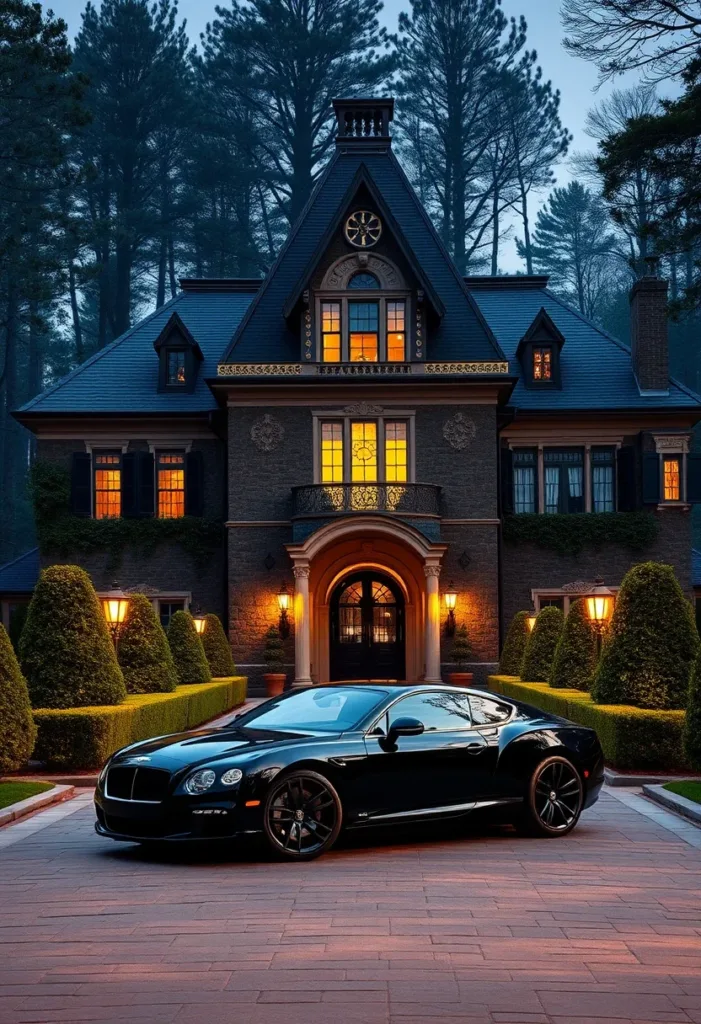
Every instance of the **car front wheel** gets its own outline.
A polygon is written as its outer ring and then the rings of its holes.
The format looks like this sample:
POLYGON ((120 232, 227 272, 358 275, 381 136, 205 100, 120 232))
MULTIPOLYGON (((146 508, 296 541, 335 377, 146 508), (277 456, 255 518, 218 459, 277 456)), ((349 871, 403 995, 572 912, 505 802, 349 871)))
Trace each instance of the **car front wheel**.
POLYGON ((526 798, 525 816, 527 831, 533 835, 547 837, 563 836, 569 833, 576 825, 582 809, 584 795, 582 781, 577 769, 566 757, 552 755, 537 765, 531 778, 526 798))
POLYGON ((273 782, 266 801, 264 817, 264 831, 269 844, 276 855, 291 860, 310 860, 329 850, 337 839, 342 823, 342 808, 339 796, 330 781, 320 774, 310 771, 298 771, 289 773, 273 782))

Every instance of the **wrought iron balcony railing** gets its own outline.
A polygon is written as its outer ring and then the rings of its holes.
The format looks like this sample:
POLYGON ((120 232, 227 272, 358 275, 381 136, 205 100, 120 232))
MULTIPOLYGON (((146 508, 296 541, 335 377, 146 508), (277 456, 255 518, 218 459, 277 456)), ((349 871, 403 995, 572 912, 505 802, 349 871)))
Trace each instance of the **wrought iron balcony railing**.
POLYGON ((439 516, 440 487, 426 484, 406 483, 334 483, 293 487, 294 516, 314 516, 345 515, 355 513, 393 513, 398 515, 439 516))

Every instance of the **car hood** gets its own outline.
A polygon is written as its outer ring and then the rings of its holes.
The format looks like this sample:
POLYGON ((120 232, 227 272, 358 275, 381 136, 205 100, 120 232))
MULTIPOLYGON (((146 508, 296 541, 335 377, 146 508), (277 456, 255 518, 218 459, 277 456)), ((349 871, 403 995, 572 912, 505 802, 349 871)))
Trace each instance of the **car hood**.
POLYGON ((335 736, 329 733, 256 731, 246 732, 233 727, 222 729, 191 731, 157 737, 131 745, 115 754, 111 763, 134 764, 155 767, 164 767, 171 771, 219 760, 235 759, 245 761, 265 750, 288 747, 303 740, 307 743, 316 739, 327 741, 335 736))

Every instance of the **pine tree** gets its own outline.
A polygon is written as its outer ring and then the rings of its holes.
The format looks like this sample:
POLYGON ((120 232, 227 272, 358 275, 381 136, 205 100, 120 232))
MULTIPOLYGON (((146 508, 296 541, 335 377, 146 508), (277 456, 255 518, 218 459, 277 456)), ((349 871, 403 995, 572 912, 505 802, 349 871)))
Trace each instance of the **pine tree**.
POLYGON ((128 693, 170 692, 175 689, 178 679, 170 648, 164 631, 155 613, 152 602, 144 594, 131 594, 128 615, 119 637, 118 657, 128 693))
POLYGON ((205 616, 205 627, 201 637, 206 657, 213 677, 226 677, 235 675, 235 667, 230 645, 223 628, 221 621, 217 615, 210 613, 205 616))
POLYGON ((518 676, 530 633, 528 622, 531 614, 527 611, 520 611, 514 617, 510 625, 502 651, 499 667, 499 673, 507 675, 518 676))
POLYGON ((192 616, 188 611, 177 611, 172 617, 168 628, 167 637, 175 665, 179 683, 183 685, 198 684, 210 681, 211 674, 200 637, 196 631, 192 616))
POLYGON ((590 689, 598 661, 597 636, 587 611, 586 600, 580 599, 572 603, 556 648, 549 679, 550 685, 556 688, 572 688, 586 691, 590 689))
POLYGON ((0 623, 0 774, 17 771, 25 765, 33 750, 37 731, 32 715, 26 680, 22 675, 13 649, 4 627, 0 623))

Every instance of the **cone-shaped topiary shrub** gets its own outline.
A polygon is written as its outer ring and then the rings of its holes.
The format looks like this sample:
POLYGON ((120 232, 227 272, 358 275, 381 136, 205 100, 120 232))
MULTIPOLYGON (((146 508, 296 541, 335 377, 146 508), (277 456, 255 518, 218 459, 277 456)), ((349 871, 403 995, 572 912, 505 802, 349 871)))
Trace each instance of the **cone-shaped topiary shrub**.
POLYGON ((185 611, 176 611, 171 618, 167 634, 167 638, 172 654, 178 679, 181 684, 196 684, 208 682, 211 678, 211 674, 200 637, 196 630, 191 614, 185 611))
POLYGON ((0 623, 0 774, 19 770, 27 762, 33 750, 37 731, 33 718, 30 704, 27 684, 22 674, 13 648, 4 627, 0 623))
POLYGON ((692 675, 683 733, 683 746, 684 752, 692 768, 697 771, 701 771, 701 651, 696 660, 692 675))
POLYGON ((266 632, 264 640, 264 645, 263 658, 270 673, 282 673, 284 666, 284 647, 281 635, 278 627, 273 625, 266 632))
POLYGON ((463 623, 456 627, 451 652, 451 660, 455 665, 458 672, 462 672, 472 656, 472 649, 466 625, 463 623))
POLYGON ((82 706, 119 704, 126 698, 126 692, 123 677, 100 603, 87 573, 76 565, 53 565, 41 571, 30 606, 20 642, 20 663, 27 681, 32 707, 62 709, 82 706))
POLYGON ((178 679, 170 648, 164 631, 156 615, 151 601, 142 594, 131 594, 127 619, 119 636, 118 659, 123 673, 127 691, 135 694, 173 691, 177 685, 178 679))
POLYGON ((528 620, 530 613, 526 611, 520 611, 514 617, 510 625, 502 651, 499 666, 499 674, 518 676, 530 633, 528 626, 528 620))
POLYGON ((597 635, 589 617, 585 600, 579 599, 572 603, 556 648, 549 679, 550 685, 555 688, 571 688, 586 691, 590 689, 598 661, 597 644, 597 635))
POLYGON ((564 616, 562 610, 554 606, 546 606, 538 615, 533 629, 529 635, 520 672, 521 679, 528 682, 548 682, 556 647, 564 624, 564 616))
POLYGON ((206 657, 213 677, 226 677, 235 675, 235 667, 230 646, 219 617, 212 613, 205 615, 205 627, 201 637, 206 657))
POLYGON ((686 600, 671 566, 648 561, 632 567, 625 576, 620 589, 592 688, 593 699, 599 704, 626 704, 649 709, 683 709, 687 703, 691 672, 699 647, 699 640, 690 604, 686 600))

